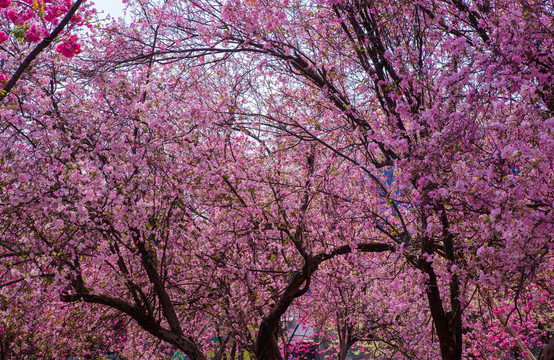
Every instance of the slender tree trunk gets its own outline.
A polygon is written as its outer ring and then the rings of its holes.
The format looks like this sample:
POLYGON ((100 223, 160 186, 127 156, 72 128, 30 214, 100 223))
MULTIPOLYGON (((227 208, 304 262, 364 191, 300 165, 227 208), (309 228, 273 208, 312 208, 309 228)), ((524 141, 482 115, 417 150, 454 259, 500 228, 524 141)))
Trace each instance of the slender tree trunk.
POLYGON ((14 337, 9 334, 5 332, 2 334, 0 334, 0 360, 7 360, 9 355, 10 349, 10 345, 13 340, 14 337))
POLYGON ((345 323, 341 328, 339 321, 339 317, 337 315, 337 327, 339 339, 339 349, 338 360, 345 360, 349 350, 354 343, 352 335, 352 328, 345 323))
MULTIPOLYGON (((427 275, 427 291, 426 293, 433 321, 439 341, 442 360, 462 360, 462 320, 461 315, 462 311, 459 296, 459 279, 456 274, 453 274, 450 282, 450 298, 451 312, 445 311, 443 301, 441 297, 438 285, 437 277, 434 271, 432 263, 427 260, 427 257, 432 256, 434 252, 434 245, 432 240, 425 236, 421 240, 422 253, 421 268, 427 275)), ((453 264, 455 263, 455 254, 452 236, 449 232, 449 225, 445 209, 442 208, 441 220, 443 227, 443 243, 445 250, 446 259, 453 264)), ((427 227, 427 215, 422 212, 422 225, 425 230, 427 227)))
POLYGON ((425 262, 424 268, 428 268, 426 272, 429 277, 427 285, 427 297, 434 325, 439 341, 442 360, 462 360, 461 341, 461 329, 459 317, 454 315, 450 312, 445 312, 444 310, 437 283, 437 279, 431 264, 425 262))
POLYGON ((554 360, 554 337, 552 337, 548 343, 542 356, 540 359, 541 360, 554 360))
POLYGON ((351 345, 349 346, 341 346, 340 348, 338 360, 345 360, 346 358, 351 345))

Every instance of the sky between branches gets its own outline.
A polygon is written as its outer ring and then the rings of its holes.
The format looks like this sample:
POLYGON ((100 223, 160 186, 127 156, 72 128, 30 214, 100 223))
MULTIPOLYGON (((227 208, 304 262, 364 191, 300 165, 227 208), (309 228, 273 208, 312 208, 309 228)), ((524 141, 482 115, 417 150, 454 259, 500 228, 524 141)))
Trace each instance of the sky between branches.
POLYGON ((123 16, 123 2, 120 0, 94 0, 95 7, 100 11, 103 11, 105 16, 109 15, 114 18, 117 18, 123 16))

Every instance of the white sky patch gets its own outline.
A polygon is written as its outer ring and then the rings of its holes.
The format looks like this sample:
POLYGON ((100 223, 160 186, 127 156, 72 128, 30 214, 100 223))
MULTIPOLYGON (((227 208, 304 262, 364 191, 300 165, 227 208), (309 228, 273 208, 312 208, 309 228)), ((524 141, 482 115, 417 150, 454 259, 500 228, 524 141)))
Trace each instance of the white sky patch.
POLYGON ((105 17, 109 16, 113 18, 118 18, 124 16, 123 9, 123 4, 122 0, 91 0, 95 4, 95 8, 100 12, 102 12, 101 17, 105 17))

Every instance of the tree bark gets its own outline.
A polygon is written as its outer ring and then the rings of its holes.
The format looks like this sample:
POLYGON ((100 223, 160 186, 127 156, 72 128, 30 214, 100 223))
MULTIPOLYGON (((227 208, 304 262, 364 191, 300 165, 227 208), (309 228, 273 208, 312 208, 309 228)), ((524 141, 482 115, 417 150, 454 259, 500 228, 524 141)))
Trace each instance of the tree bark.
MULTIPOLYGON (((432 263, 426 259, 434 254, 434 247, 433 240, 424 235, 421 240, 421 246, 422 258, 420 264, 421 269, 427 276, 427 289, 426 293, 432 318, 439 341, 442 360, 462 360, 462 336, 461 307, 459 299, 459 279, 454 273, 450 282, 450 295, 451 311, 447 313, 444 309, 444 304, 440 294, 436 273, 434 271, 432 263)), ((445 249, 446 258, 453 264, 455 259, 453 240, 448 231, 448 221, 444 208, 441 216, 441 220, 443 227, 443 242, 445 249)), ((421 219, 424 230, 427 228, 427 214, 422 213, 421 219)))
POLYGON ((540 359, 541 360, 554 360, 554 337, 552 337, 548 343, 542 356, 540 359))
MULTIPOLYGON (((302 270, 295 272, 283 293, 268 315, 262 319, 256 340, 255 349, 255 357, 259 360, 282 360, 277 340, 281 316, 288 310, 294 299, 302 295, 308 291, 311 277, 321 263, 336 256, 350 253, 353 249, 348 245, 338 247, 329 253, 322 253, 311 257, 306 254, 305 260, 305 264, 302 270)), ((389 244, 377 243, 366 243, 357 245, 357 250, 361 252, 377 252, 394 251, 395 247, 389 244)))

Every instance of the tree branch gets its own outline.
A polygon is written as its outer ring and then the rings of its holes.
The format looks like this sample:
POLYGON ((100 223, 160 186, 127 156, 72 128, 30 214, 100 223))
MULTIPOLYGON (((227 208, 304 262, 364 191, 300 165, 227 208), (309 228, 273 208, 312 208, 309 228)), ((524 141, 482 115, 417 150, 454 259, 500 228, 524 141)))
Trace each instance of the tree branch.
POLYGON ((52 43, 70 21, 77 10, 84 0, 77 0, 73 5, 69 11, 50 35, 40 42, 24 60, 20 65, 17 70, 5 86, 0 92, 0 101, 2 101, 10 92, 17 82, 33 61, 42 51, 52 43))

